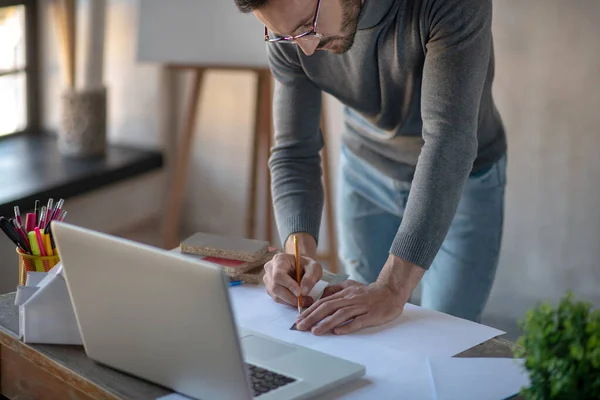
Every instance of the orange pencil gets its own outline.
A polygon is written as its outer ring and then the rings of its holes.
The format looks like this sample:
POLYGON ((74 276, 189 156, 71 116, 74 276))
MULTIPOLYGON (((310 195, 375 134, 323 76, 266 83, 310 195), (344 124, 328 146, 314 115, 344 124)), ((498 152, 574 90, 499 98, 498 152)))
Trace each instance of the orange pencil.
MULTIPOLYGON (((295 252, 295 258, 296 274, 296 278, 299 285, 300 285, 301 281, 301 276, 300 265, 299 254, 297 236, 293 237, 295 252)), ((300 293, 298 297, 298 312, 301 314, 303 301, 302 300, 302 293, 300 290, 300 293)))

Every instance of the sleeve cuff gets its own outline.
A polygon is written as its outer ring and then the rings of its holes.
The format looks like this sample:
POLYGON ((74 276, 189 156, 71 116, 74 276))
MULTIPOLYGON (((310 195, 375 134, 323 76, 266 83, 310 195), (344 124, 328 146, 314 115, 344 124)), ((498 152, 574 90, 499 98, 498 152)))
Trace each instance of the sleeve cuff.
POLYGON ((278 222, 278 228, 280 235, 282 246, 284 246, 289 236, 295 233, 305 232, 313 236, 317 244, 319 243, 319 235, 321 218, 316 216, 295 215, 279 221, 278 222))
POLYGON ((429 269, 436 256, 440 246, 436 241, 426 241, 406 233, 398 232, 391 246, 390 253, 407 261, 417 265, 425 269, 429 269))

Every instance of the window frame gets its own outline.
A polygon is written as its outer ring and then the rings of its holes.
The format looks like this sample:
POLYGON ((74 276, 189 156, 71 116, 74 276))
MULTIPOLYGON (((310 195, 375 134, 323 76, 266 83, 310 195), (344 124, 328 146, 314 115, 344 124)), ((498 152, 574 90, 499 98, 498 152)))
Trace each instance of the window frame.
POLYGON ((25 61, 25 67, 13 70, 5 71, 1 71, 0 75, 4 76, 20 72, 25 72, 26 76, 26 124, 25 129, 8 134, 0 137, 0 140, 14 137, 20 134, 41 134, 40 123, 40 98, 39 75, 39 61, 38 10, 38 0, 0 0, 0 8, 20 5, 25 6, 25 44, 26 48, 25 61))

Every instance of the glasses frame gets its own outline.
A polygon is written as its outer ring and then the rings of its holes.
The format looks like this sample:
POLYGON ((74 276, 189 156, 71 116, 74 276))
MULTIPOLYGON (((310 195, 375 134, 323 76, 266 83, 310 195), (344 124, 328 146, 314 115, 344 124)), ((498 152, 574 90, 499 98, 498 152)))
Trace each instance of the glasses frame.
POLYGON ((321 0, 317 0, 312 26, 311 30, 302 33, 297 35, 289 36, 284 36, 273 38, 269 38, 269 32, 266 26, 264 28, 264 38, 265 42, 274 43, 296 43, 297 40, 311 36, 314 36, 320 39, 324 36, 316 32, 320 8, 321 0))

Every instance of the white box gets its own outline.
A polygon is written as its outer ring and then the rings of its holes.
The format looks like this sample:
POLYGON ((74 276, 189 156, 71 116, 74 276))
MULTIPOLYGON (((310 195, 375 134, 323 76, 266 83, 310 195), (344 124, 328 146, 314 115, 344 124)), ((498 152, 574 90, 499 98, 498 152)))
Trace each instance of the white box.
POLYGON ((83 343, 64 276, 61 262, 48 272, 28 272, 26 286, 18 286, 15 303, 19 308, 19 335, 21 340, 26 343, 74 345, 82 345, 83 343))

